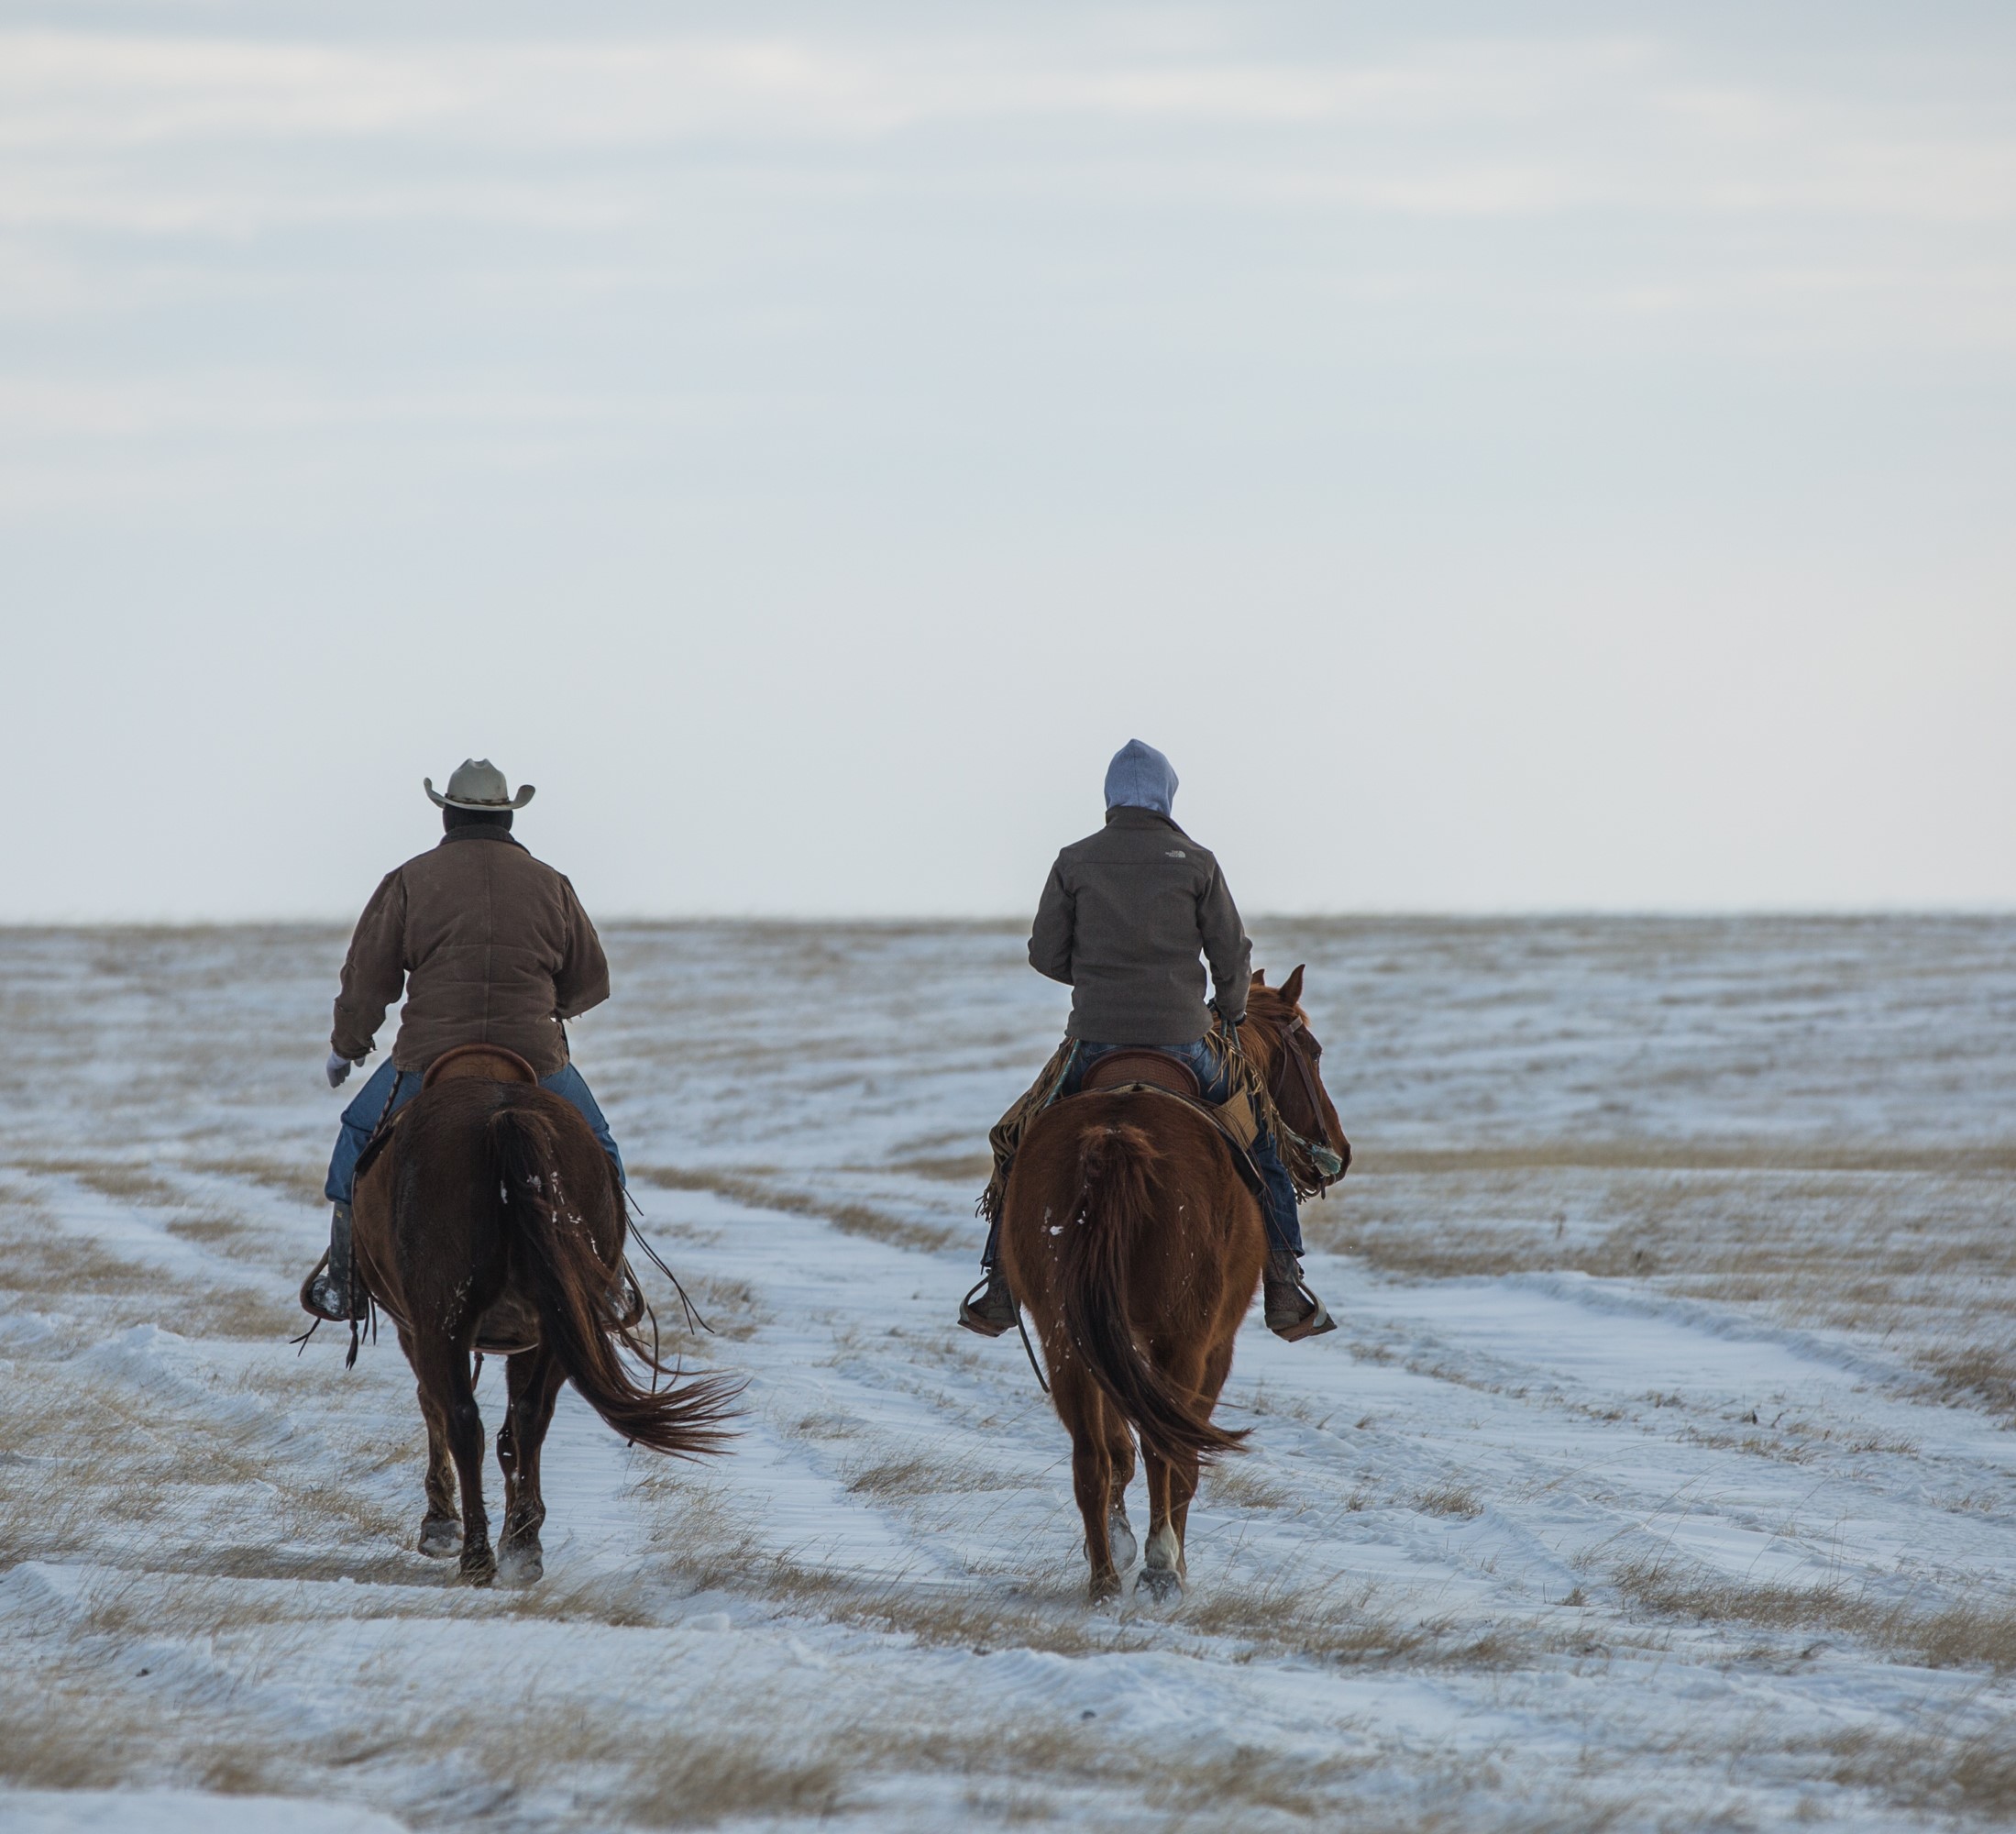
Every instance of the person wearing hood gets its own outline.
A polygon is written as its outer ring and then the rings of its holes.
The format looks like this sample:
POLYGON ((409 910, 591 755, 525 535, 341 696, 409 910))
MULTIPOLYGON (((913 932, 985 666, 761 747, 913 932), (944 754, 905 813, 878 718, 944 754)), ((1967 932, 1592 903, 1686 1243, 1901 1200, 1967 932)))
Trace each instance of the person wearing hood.
MULTIPOLYGON (((1111 760, 1105 780, 1106 818, 1102 830, 1062 850, 1041 894, 1027 953, 1034 969, 1074 990, 1063 1068, 1050 1099, 1076 1094, 1092 1066, 1110 1051, 1150 1046, 1182 1059, 1195 1072, 1206 1100, 1221 1104, 1232 1096, 1231 1074, 1212 1034, 1214 1008, 1206 1001, 1206 962, 1219 1022, 1234 1028, 1245 1020, 1252 949, 1217 859, 1176 825, 1172 811, 1179 779, 1162 752, 1132 739, 1111 760)), ((1249 1152, 1266 1186, 1263 1208, 1271 1250, 1264 1276, 1264 1313, 1269 1327, 1291 1341, 1333 1330, 1335 1322, 1301 1280, 1301 1237, 1294 1187, 1271 1135, 1262 1130, 1249 1152)), ((1016 1323, 1017 1303, 997 1264, 997 1215, 982 1256, 986 1280, 960 1305, 959 1323, 983 1335, 998 1336, 1016 1323)), ((1006 1166, 998 1163, 992 1196, 1005 1184, 1006 1166)))
POLYGON ((621 1156, 589 1088, 570 1060, 564 1022, 609 998, 609 967, 595 930, 566 877, 532 856, 511 834, 512 816, 535 792, 529 784, 512 796, 505 775, 486 760, 466 760, 450 777, 444 795, 424 779, 425 793, 442 812, 444 839, 384 877, 358 921, 342 973, 325 1075, 333 1089, 369 1055, 390 1007, 403 989, 406 997, 393 1049, 344 1111, 325 1186, 333 1207, 329 1254, 301 1288, 301 1304, 312 1316, 340 1322, 365 1315, 366 1297, 353 1276, 350 1204, 358 1159, 377 1129, 419 1094, 427 1066, 449 1049, 478 1043, 501 1046, 525 1059, 545 1087, 577 1107, 622 1177, 621 1156))

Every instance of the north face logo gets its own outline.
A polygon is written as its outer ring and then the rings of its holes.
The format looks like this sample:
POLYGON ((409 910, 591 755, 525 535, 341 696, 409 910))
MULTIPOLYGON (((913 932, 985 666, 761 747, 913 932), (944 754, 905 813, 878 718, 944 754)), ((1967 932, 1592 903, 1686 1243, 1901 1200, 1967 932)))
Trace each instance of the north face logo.
POLYGON ((1165 850, 1165 857, 1182 859, 1186 857, 1185 851, 1178 849, 1165 850))

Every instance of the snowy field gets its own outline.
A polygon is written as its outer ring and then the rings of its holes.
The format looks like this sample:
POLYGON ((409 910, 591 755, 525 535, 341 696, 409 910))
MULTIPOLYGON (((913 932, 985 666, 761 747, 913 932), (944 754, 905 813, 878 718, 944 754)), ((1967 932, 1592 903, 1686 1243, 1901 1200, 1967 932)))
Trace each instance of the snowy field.
MULTIPOLYGON (((295 1354, 293 1288, 324 1236, 321 1173, 340 1104, 319 1073, 342 935, 315 931, 0 932, 0 1770, 6 1829, 361 1830, 810 1825, 919 1830, 1052 1822, 1103 1829, 1908 1828, 2016 1817, 2016 919, 1266 923, 1257 957, 1278 976, 1298 961, 1358 1166, 1305 1221, 1338 1333, 1289 1348, 1249 1320, 1227 1397, 1253 1449, 1209 1479, 1192 1519, 1187 1599, 1088 1609, 1064 1439, 1012 1338, 986 1344, 950 1323, 974 1264, 985 1130, 1052 1048, 1063 1009, 1008 927, 633 927, 610 935, 616 999, 575 1029, 576 1057, 609 1110, 655 1238, 717 1329, 681 1348, 748 1379, 744 1430, 730 1457, 685 1466, 629 1452, 567 1395, 548 1445, 545 1584, 479 1593, 417 1554, 422 1438, 408 1371, 389 1335, 347 1373, 333 1329, 295 1354)), ((501 1371, 479 1389, 494 1431, 501 1371)))

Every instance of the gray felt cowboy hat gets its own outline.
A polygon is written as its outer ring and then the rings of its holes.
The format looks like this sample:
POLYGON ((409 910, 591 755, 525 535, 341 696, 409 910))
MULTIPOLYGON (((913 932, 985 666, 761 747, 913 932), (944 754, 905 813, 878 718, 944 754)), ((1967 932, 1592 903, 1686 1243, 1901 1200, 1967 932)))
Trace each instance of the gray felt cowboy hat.
POLYGON ((435 791, 430 779, 423 779, 426 793, 436 806, 483 812, 522 809, 535 794, 534 785, 523 784, 513 799, 503 773, 486 759, 467 759, 449 776, 446 794, 435 791))

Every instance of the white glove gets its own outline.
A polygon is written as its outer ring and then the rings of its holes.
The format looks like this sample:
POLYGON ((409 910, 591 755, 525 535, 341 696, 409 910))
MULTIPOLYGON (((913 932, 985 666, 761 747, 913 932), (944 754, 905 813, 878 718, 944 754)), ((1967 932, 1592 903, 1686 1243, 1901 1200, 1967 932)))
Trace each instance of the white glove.
POLYGON ((332 1051, 325 1063, 325 1073, 329 1086, 333 1088, 339 1088, 347 1078, 352 1066, 351 1061, 332 1051))

